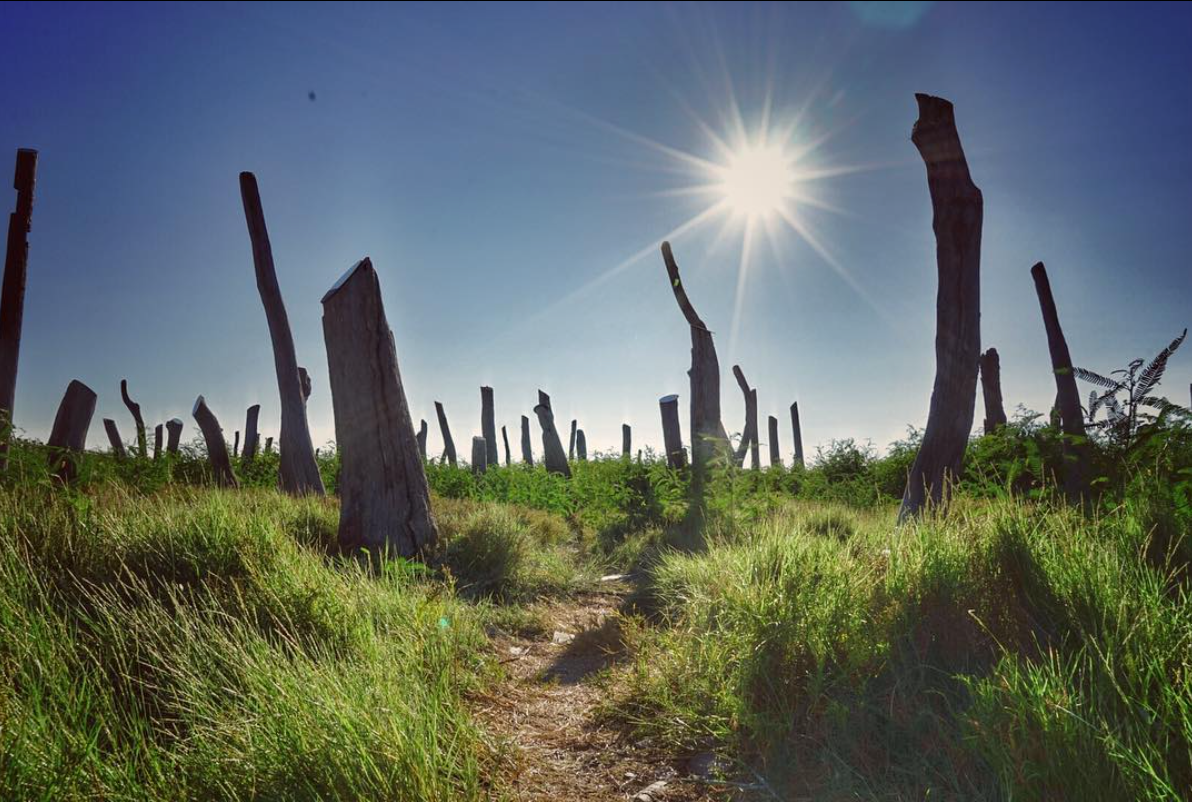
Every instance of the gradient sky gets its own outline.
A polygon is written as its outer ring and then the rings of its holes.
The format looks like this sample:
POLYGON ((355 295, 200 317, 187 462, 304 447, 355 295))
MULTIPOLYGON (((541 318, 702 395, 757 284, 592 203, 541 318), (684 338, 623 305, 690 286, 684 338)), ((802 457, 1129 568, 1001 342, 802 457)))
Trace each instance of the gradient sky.
MULTIPOLYGON (((578 418, 593 448, 619 448, 621 422, 633 423, 636 444, 661 445, 657 398, 676 391, 687 406, 688 329, 672 297, 656 245, 703 206, 673 191, 698 180, 681 161, 650 142, 709 159, 716 151, 704 127, 730 137, 734 98, 747 131, 756 131, 769 97, 773 125, 799 117, 794 146, 827 137, 800 166, 832 174, 806 186, 828 208, 796 207, 834 264, 791 231, 755 243, 746 278, 740 282, 742 228, 716 219, 671 238, 692 302, 717 335, 726 426, 740 431, 744 403, 728 369, 737 361, 758 391, 760 416, 777 415, 789 454, 788 404, 799 400, 808 450, 835 437, 871 440, 879 448, 925 421, 934 369, 935 245, 924 168, 909 138, 918 90, 952 99, 973 175, 985 198, 982 345, 1000 350, 1007 407, 1049 408, 1055 392, 1029 267, 1046 262, 1075 363, 1104 372, 1158 351, 1192 320, 1192 9, 1187 5, 845 4, 269 5, 68 5, 0 4, 0 158, 8 166, 17 146, 40 150, 15 419, 29 435, 44 440, 67 382, 78 377, 100 394, 89 445, 105 444, 100 417, 114 417, 130 440, 133 426, 118 394, 124 376, 151 425, 177 415, 193 437, 192 402, 203 393, 231 438, 249 404, 260 403, 263 434, 275 434, 279 409, 269 336, 255 281, 236 174, 256 172, 299 358, 315 378, 309 413, 316 445, 334 438, 319 299, 350 264, 368 254, 379 272, 412 415, 431 422, 430 453, 441 449, 432 401, 444 401, 458 445, 479 432, 479 385, 494 386, 498 420, 514 433, 540 387, 551 393, 558 418, 578 418)), ((1172 360, 1162 392, 1186 404, 1192 365, 1192 346, 1172 360)))

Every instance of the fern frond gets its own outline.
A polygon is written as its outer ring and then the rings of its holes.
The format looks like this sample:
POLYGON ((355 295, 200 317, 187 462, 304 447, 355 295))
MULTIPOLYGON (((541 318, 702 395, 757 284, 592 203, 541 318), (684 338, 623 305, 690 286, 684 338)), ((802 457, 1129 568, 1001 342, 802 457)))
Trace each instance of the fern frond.
POLYGON ((1078 367, 1074 367, 1073 372, 1076 377, 1086 382, 1110 389, 1120 389, 1124 384, 1124 382, 1119 382, 1101 375, 1090 370, 1078 367))
POLYGON ((1137 403, 1139 399, 1146 397, 1153 388, 1159 383, 1166 368, 1169 359, 1182 343, 1187 335, 1187 328, 1162 351, 1161 351, 1141 373, 1132 396, 1137 403))

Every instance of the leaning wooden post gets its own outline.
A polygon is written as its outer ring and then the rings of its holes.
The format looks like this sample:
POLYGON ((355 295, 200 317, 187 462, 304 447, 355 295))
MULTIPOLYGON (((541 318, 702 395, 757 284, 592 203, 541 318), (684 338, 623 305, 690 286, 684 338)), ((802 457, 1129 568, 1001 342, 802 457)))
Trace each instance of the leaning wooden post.
POLYGON ((770 463, 770 467, 782 467, 782 461, 780 449, 778 426, 778 419, 774 416, 768 416, 768 432, 770 463))
POLYGON ((545 393, 539 390, 539 403, 533 410, 537 416, 542 430, 543 450, 543 461, 548 472, 559 474, 569 478, 571 473, 566 454, 563 450, 562 444, 556 428, 549 398, 545 393))
POLYGON ((163 445, 163 430, 164 428, 162 424, 156 424, 154 431, 154 439, 153 460, 157 461, 160 457, 163 445))
POLYGON ((1007 417, 1004 409, 1002 393, 1000 383, 1000 359, 996 348, 990 348, 980 357, 980 375, 985 407, 985 417, 983 426, 985 434, 990 434, 1007 423, 1007 417))
POLYGON ((66 484, 75 478, 78 469, 77 458, 84 450, 88 431, 96 406, 97 394, 79 380, 72 380, 68 387, 58 408, 47 444, 51 474, 66 484))
POLYGON ((122 400, 134 420, 136 435, 138 456, 143 459, 147 457, 146 427, 142 415, 140 405, 134 402, 128 394, 127 379, 122 379, 120 387, 122 400))
POLYGON ((240 444, 240 431, 236 430, 234 433, 234 442, 232 455, 236 458, 240 457, 239 456, 240 444))
POLYGON ((372 552, 391 551, 406 558, 421 554, 437 541, 437 529, 431 513, 428 484, 399 370, 394 339, 385 315, 378 277, 367 256, 350 269, 323 297, 323 322, 337 442, 341 463, 339 545, 346 549, 365 548, 372 552))
POLYGON ((506 427, 503 425, 501 428, 501 432, 504 444, 505 464, 506 468, 511 466, 511 456, 508 436, 506 427))
POLYGON ((586 437, 582 429, 577 429, 576 436, 576 450, 579 461, 587 461, 586 437))
POLYGON ((759 469, 760 465, 758 450, 759 431, 757 422, 756 391, 751 389, 739 365, 734 365, 732 369, 735 378, 743 394, 746 411, 746 417, 741 439, 735 456, 736 464, 743 466, 747 451, 751 451, 752 457, 751 467, 755 470, 759 469))
POLYGON ((104 418, 103 422, 113 454, 119 459, 126 459, 127 453, 124 444, 118 430, 116 422, 111 419, 104 418))
POLYGON ((523 415, 521 418, 521 443, 522 457, 523 461, 526 465, 533 466, 534 462, 533 457, 529 418, 523 415))
POLYGON ((444 408, 441 402, 434 402, 443 441, 444 441, 444 455, 452 467, 457 467, 457 455, 453 439, 448 424, 444 408))
POLYGON ((478 476, 486 472, 487 468, 487 449, 485 438, 481 436, 474 436, 472 439, 472 448, 471 467, 473 474, 478 476))
POLYGON ((217 486, 234 488, 238 487, 238 482, 232 469, 231 462, 222 430, 215 416, 206 404, 204 397, 199 395, 191 413, 198 424, 206 443, 208 455, 217 486))
POLYGON ((632 445, 631 430, 630 424, 622 424, 622 457, 628 460, 631 456, 632 445))
POLYGON ((255 458, 257 452, 259 441, 258 424, 260 405, 251 405, 246 411, 245 438, 241 458, 243 463, 251 463, 255 458))
POLYGON ((805 466, 802 436, 801 435, 801 426, 798 406, 798 402, 793 402, 790 408, 790 412, 792 424, 792 433, 794 453, 794 463, 801 467, 805 466))
POLYGON ((325 490, 315 457, 307 417, 305 400, 291 330, 276 275, 272 252, 255 177, 251 172, 241 172, 240 177, 241 195, 252 247, 257 286, 264 308, 272 342, 281 409, 279 483, 282 491, 295 495, 312 494, 325 495, 325 490))
POLYGON ((496 435, 493 391, 491 387, 481 386, 482 406, 482 434, 485 440, 487 450, 486 455, 487 464, 494 465, 499 465, 496 435))
POLYGON ((669 467, 674 468, 680 468, 685 464, 682 442, 678 406, 679 396, 673 394, 661 397, 659 401, 664 441, 664 447, 669 467))
POLYGON ((184 424, 182 420, 175 418, 167 421, 165 425, 168 433, 167 442, 167 454, 178 454, 180 445, 180 439, 184 424))
POLYGON ((571 422, 569 439, 568 456, 569 461, 574 460, 575 458, 577 431, 577 420, 573 419, 571 422))
POLYGON ((420 419, 420 426, 416 438, 419 451, 421 458, 426 461, 427 447, 428 425, 425 419, 420 419))
POLYGON ((916 93, 920 114, 910 137, 925 164, 933 211, 938 281, 935 352, 936 373, 925 432, 907 483, 899 515, 900 522, 916 515, 928 504, 945 502, 950 484, 958 480, 974 417, 980 341, 980 254, 984 199, 972 180, 955 123, 953 105, 945 99, 916 93))
POLYGON ((1040 262, 1032 267, 1031 271, 1041 308, 1057 391, 1056 404, 1059 410, 1060 426, 1063 432, 1064 480, 1065 493, 1071 501, 1079 502, 1087 492, 1088 454, 1083 414, 1069 350, 1060 323, 1057 310, 1044 264, 1040 262))
POLYGON ((10 216, 3 279, 0 288, 0 470, 6 469, 8 444, 11 433, 23 316, 23 306, 26 286, 28 255, 28 234, 30 230, 38 151, 31 149, 17 149, 13 187, 17 192, 16 208, 10 216))

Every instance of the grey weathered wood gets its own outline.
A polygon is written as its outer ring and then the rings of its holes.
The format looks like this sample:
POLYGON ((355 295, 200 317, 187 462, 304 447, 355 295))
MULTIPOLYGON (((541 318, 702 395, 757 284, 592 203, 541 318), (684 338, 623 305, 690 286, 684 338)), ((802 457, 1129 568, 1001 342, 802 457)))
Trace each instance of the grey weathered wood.
POLYGON ((126 379, 122 379, 120 387, 122 400, 134 420, 136 435, 138 456, 143 459, 147 457, 146 427, 142 415, 140 405, 132 400, 128 392, 126 379))
POLYGON ((236 458, 240 457, 239 456, 240 444, 240 431, 236 430, 234 433, 234 442, 232 455, 236 458))
POLYGON ((798 402, 793 402, 790 408, 794 454, 794 463, 801 467, 805 467, 803 444, 801 432, 801 426, 799 413, 798 402))
POLYGON ((757 399, 756 390, 750 387, 739 365, 734 365, 732 371, 743 394, 746 412, 746 417, 741 439, 736 455, 736 464, 743 466, 747 450, 751 456, 751 469, 760 470, 759 439, 759 431, 757 413, 757 399))
POLYGON ((313 494, 324 495, 325 490, 316 460, 307 417, 305 399, 292 334, 277 278, 267 229, 255 176, 250 172, 242 172, 239 177, 243 206, 252 247, 257 286, 265 312, 272 343, 281 408, 279 484, 283 491, 295 495, 313 494))
POLYGON ((534 465, 529 417, 523 415, 521 418, 521 446, 523 463, 530 466, 534 465))
POLYGON ((586 437, 582 429, 577 429, 576 436, 576 448, 577 456, 580 461, 586 461, 587 459, 586 437))
POLYGON ((627 459, 631 457, 632 446, 631 427, 629 424, 622 424, 622 457, 627 459))
POLYGON ((323 325, 340 468, 340 505, 339 544, 344 549, 366 548, 372 552, 390 551, 407 558, 423 553, 437 541, 437 529, 431 512, 428 484, 402 382, 393 335, 386 318, 377 274, 367 256, 350 269, 323 297, 323 325))
POLYGON ((783 464, 781 455, 779 439, 778 420, 775 416, 768 416, 768 432, 770 463, 770 467, 782 467, 783 464))
POLYGON ((685 464, 684 453, 682 444, 678 405, 679 395, 667 395, 659 399, 664 441, 664 447, 668 464, 672 468, 679 468, 685 464))
POLYGON ((425 419, 420 419, 420 424, 416 439, 421 458, 425 461, 427 453, 427 447, 428 425, 425 419))
POLYGON ((153 460, 156 461, 160 458, 163 446, 163 432, 164 428, 162 424, 156 424, 154 431, 154 439, 153 460))
POLYGON ((1000 382, 1000 359, 996 348, 990 348, 980 357, 980 375, 985 407, 984 432, 989 435, 1007 423, 1007 417, 1004 408, 1003 399, 1000 382))
POLYGON ((215 415, 206 404, 204 397, 200 395, 196 400, 192 412, 205 441, 214 478, 218 486, 234 488, 238 487, 238 482, 233 471, 222 429, 215 415))
POLYGON ((27 276, 28 252, 28 233, 30 232, 38 152, 33 149, 17 149, 13 186, 17 193, 16 207, 9 220, 3 279, 0 285, 0 471, 6 470, 8 441, 11 433, 23 316, 23 308, 27 276))
POLYGON ((167 442, 167 454, 176 454, 179 452, 181 435, 184 425, 183 421, 177 418, 167 420, 165 425, 168 433, 167 442))
POLYGON ((539 391, 540 402, 533 410, 537 416, 542 430, 543 450, 543 461, 546 469, 550 472, 570 477, 571 473, 566 454, 563 450, 562 443, 556 428, 549 398, 545 393, 539 391))
POLYGON ((258 422, 259 418, 260 405, 251 405, 246 412, 245 437, 241 460, 245 463, 251 463, 255 458, 259 444, 258 422))
POLYGON ((1057 393, 1056 402, 1060 415, 1060 426, 1063 432, 1064 478, 1065 494, 1073 501, 1080 501, 1087 492, 1088 462, 1088 451, 1081 404, 1069 349, 1058 317, 1058 313, 1044 264, 1039 261, 1031 270, 1043 317, 1057 393))
POLYGON ((577 433, 577 420, 573 419, 570 425, 570 429, 568 453, 568 459, 570 461, 575 459, 577 433))
POLYGON ((113 454, 119 459, 124 459, 127 455, 126 449, 118 430, 116 422, 111 419, 104 418, 103 422, 113 454))
POLYGON ((58 408, 47 444, 51 474, 61 481, 69 483, 78 474, 78 457, 84 450, 88 431, 96 406, 97 394, 79 380, 71 380, 58 408))
POLYGON ((481 436, 474 436, 472 439, 472 447, 471 468, 474 475, 479 475, 485 473, 487 469, 487 449, 485 438, 481 436))
POLYGON ((481 386, 482 412, 482 433, 488 450, 486 454, 487 463, 491 465, 499 465, 499 460, 497 447, 493 391, 491 387, 481 386))
POLYGON ((511 466, 511 455, 508 436, 506 427, 503 425, 501 428, 501 432, 504 445, 505 464, 506 468, 511 466))
POLYGON ((935 349, 936 373, 923 439, 909 475, 899 514, 900 522, 916 515, 929 503, 945 503, 952 483, 959 479, 963 456, 973 425, 980 344, 980 257, 983 216, 982 194, 972 180, 955 123, 953 105, 945 99, 916 93, 919 113, 911 138, 925 165, 933 212, 938 282, 935 349))
POLYGON ((457 466, 457 455, 453 438, 452 438, 444 408, 441 402, 435 401, 435 408, 444 444, 444 456, 452 467, 457 466))

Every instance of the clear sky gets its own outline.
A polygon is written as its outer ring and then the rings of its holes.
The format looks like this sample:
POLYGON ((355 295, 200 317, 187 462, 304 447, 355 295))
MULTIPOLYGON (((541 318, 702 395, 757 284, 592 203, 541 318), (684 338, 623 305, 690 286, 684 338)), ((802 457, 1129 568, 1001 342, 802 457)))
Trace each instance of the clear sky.
MULTIPOLYGON (((1000 350, 1007 407, 1049 408, 1055 391, 1029 267, 1046 261, 1075 363, 1102 372, 1156 352, 1192 320, 1192 8, 1182 4, 711 4, 381 5, 329 4, 76 5, 0 4, 0 157, 8 174, 17 146, 41 150, 15 415, 17 426, 44 440, 67 382, 78 377, 100 394, 89 444, 103 445, 102 417, 114 417, 130 440, 132 423, 119 399, 119 379, 126 377, 150 424, 178 416, 195 435, 190 405, 202 392, 232 438, 250 404, 260 403, 263 433, 276 433, 279 407, 269 340, 238 191, 238 171, 256 172, 299 357, 315 378, 309 413, 316 444, 334 439, 319 299, 350 264, 368 254, 379 272, 412 415, 431 422, 430 453, 441 449, 432 401, 444 401, 458 444, 479 433, 480 384, 494 386, 498 419, 513 435, 544 387, 563 421, 578 417, 592 448, 619 448, 621 422, 633 423, 636 443, 661 445, 657 398, 676 391, 686 410, 689 337, 656 248, 663 237, 708 207, 710 198, 677 191, 708 180, 700 161, 724 162, 716 142, 790 130, 780 149, 798 156, 792 218, 816 243, 770 218, 741 268, 745 225, 739 215, 711 213, 671 238, 693 303, 718 338, 726 427, 739 432, 745 413, 729 367, 739 362, 759 395, 759 414, 779 416, 784 454, 790 451, 787 408, 799 400, 808 450, 835 437, 870 439, 879 447, 925 421, 934 369, 935 250, 924 169, 909 139, 918 90, 952 99, 974 178, 985 197, 982 345, 1000 350)), ((1192 351, 1176 356, 1161 390, 1187 404, 1192 351)))

